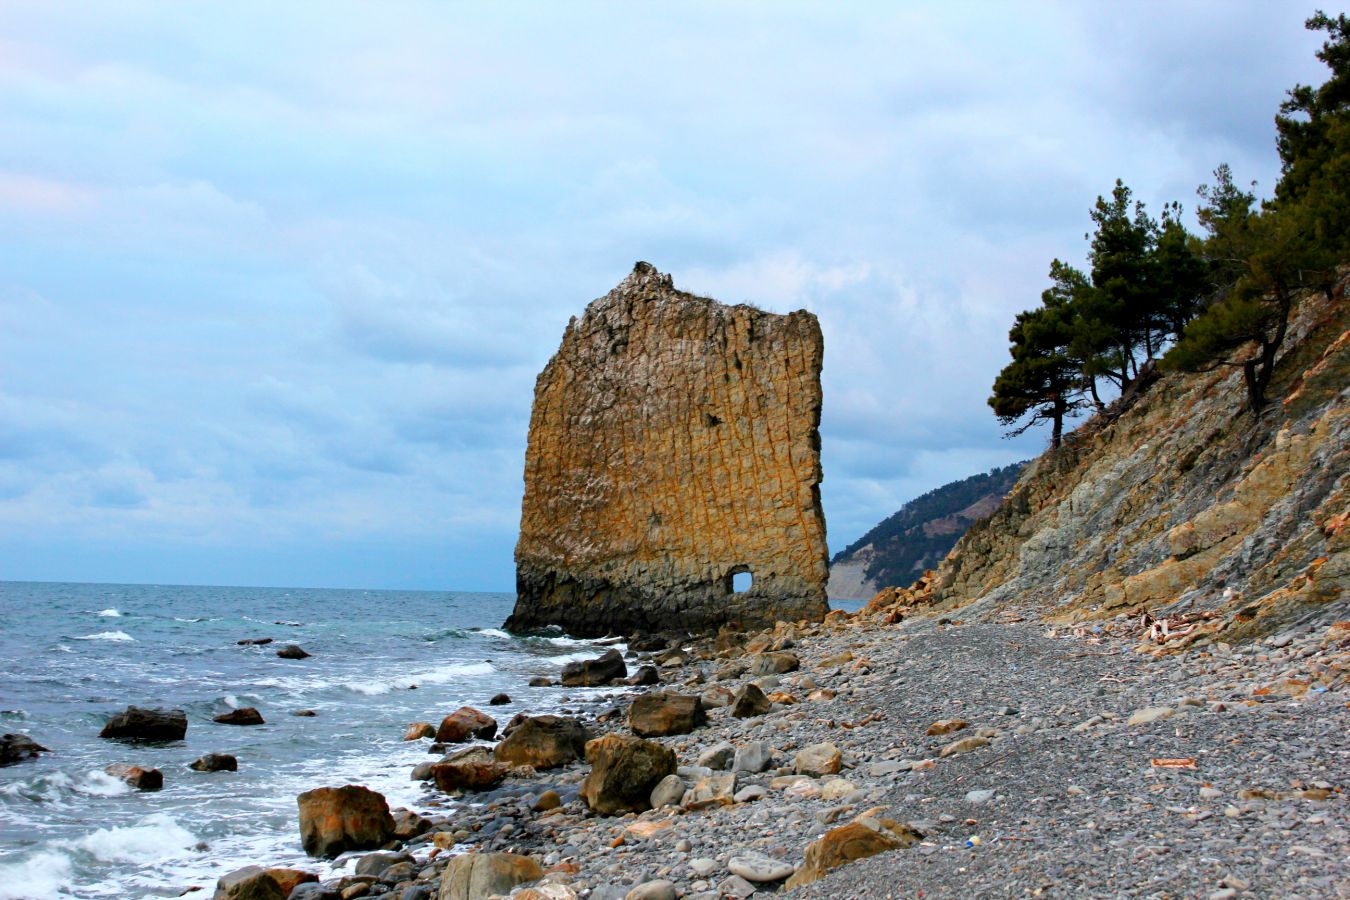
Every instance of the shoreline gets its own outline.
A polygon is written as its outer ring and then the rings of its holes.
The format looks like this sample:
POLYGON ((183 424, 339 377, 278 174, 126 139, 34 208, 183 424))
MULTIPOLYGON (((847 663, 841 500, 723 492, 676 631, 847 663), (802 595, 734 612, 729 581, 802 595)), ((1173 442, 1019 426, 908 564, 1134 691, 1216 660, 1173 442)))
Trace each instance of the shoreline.
MULTIPOLYGON (((416 811, 430 819, 430 830, 406 843, 413 860, 391 854, 356 854, 338 865, 343 873, 294 897, 387 896, 416 900, 437 897, 448 860, 464 854, 523 854, 538 864, 545 878, 522 893, 528 898, 723 897, 782 891, 785 878, 747 882, 745 856, 778 874, 801 869, 806 848, 831 829, 888 820, 908 827, 912 845, 842 866, 791 892, 801 897, 963 896, 978 884, 1002 896, 1077 891, 1123 896, 1163 891, 1222 896, 1281 894, 1334 897, 1350 879, 1350 824, 1341 772, 1350 770, 1350 629, 1309 625, 1248 646, 1156 647, 1140 640, 1136 619, 1126 617, 1083 627, 1048 626, 1026 612, 965 621, 915 615, 886 626, 886 612, 830 615, 822 625, 784 625, 745 637, 742 646, 719 650, 710 638, 682 643, 681 649, 630 653, 629 667, 657 664, 663 683, 646 688, 607 687, 565 703, 593 733, 631 734, 627 710, 640 695, 667 692, 720 698, 755 680, 775 701, 766 714, 736 719, 726 706, 707 709, 707 723, 684 734, 648 738, 674 751, 684 789, 671 794, 687 804, 610 817, 593 814, 578 795, 587 762, 506 778, 497 789, 455 797, 430 789, 416 811), (728 752, 758 742, 770 751, 766 770, 727 775, 728 752), (798 667, 757 677, 748 670, 762 653, 791 654, 798 667), (831 743, 839 755, 822 766, 798 754, 831 743), (944 721, 950 732, 929 735, 930 726, 944 721)), ((530 687, 501 686, 523 701, 530 687)))

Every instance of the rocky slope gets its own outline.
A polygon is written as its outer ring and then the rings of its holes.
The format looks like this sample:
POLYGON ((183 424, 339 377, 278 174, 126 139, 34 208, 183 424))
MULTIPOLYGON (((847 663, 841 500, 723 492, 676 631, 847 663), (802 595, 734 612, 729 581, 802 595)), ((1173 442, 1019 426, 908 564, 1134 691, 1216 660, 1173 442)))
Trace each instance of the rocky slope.
POLYGON ((996 510, 1025 466, 1023 462, 982 473, 941 486, 909 502, 832 558, 827 589, 831 599, 869 599, 885 586, 907 584, 942 560, 971 525, 996 510))
POLYGON ((1182 641, 1238 641, 1303 622, 1345 617, 1350 560, 1350 313, 1344 278, 1330 299, 1320 294, 1305 297, 1296 310, 1270 392, 1271 403, 1258 420, 1245 410, 1241 371, 1227 366, 1205 374, 1164 374, 1130 406, 1084 425, 1062 448, 1033 461, 995 514, 970 529, 938 569, 927 600, 941 610, 970 607, 964 614, 990 613, 1011 604, 1030 604, 1050 619, 1076 621, 1147 612, 1176 625, 1182 641))
POLYGON ((560 349, 538 378, 527 449, 521 528, 516 552, 518 601, 507 626, 518 630, 556 624, 583 636, 679 629, 708 630, 726 624, 750 628, 780 619, 820 619, 826 611, 826 526, 819 496, 822 335, 816 318, 805 310, 779 316, 743 305, 731 307, 674 289, 671 278, 640 262, 629 277, 567 326, 560 349), (749 590, 733 590, 733 574, 750 574, 749 590))

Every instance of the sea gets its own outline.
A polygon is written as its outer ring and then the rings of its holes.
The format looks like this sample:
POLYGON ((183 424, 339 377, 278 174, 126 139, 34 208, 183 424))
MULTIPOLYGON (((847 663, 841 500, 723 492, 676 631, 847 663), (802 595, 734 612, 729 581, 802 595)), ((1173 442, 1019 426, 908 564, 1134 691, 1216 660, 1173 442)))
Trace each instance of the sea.
POLYGON ((525 687, 532 675, 557 676, 565 662, 595 656, 603 647, 555 633, 517 638, 499 629, 515 602, 513 594, 491 593, 0 582, 0 731, 24 733, 53 752, 0 769, 0 899, 172 897, 193 886, 212 891, 219 875, 248 864, 296 866, 328 876, 343 869, 305 857, 299 843, 296 795, 315 787, 360 783, 385 795, 392 807, 423 808, 427 788, 409 778, 411 767, 427 759, 427 741, 402 741, 409 722, 435 722, 464 704, 488 711, 503 724, 516 712, 548 713, 584 698, 585 690, 525 687), (183 709, 189 720, 186 741, 147 746, 98 738, 107 717, 130 705, 183 709), (138 792, 103 771, 117 762, 161 769, 165 787, 159 792, 138 792), (200 773, 187 766, 205 753, 230 753, 239 759, 239 772, 200 773), (211 717, 245 705, 259 709, 266 724, 246 727, 215 724, 211 717), (313 656, 299 661, 277 657, 278 646, 295 642, 313 656), (503 691, 513 698, 506 706, 488 707, 488 700, 503 691), (272 637, 270 645, 238 643, 272 637))

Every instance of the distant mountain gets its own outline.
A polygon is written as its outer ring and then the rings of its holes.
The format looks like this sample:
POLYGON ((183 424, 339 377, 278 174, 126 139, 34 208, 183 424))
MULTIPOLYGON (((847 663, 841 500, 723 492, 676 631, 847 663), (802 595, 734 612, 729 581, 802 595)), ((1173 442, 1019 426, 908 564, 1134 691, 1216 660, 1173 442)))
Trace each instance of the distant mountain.
POLYGON ((999 468, 939 487, 913 500, 834 556, 830 565, 829 595, 833 599, 868 599, 884 586, 909 586, 925 569, 935 568, 974 522, 991 514, 1010 490, 1027 463, 1022 462, 999 468))

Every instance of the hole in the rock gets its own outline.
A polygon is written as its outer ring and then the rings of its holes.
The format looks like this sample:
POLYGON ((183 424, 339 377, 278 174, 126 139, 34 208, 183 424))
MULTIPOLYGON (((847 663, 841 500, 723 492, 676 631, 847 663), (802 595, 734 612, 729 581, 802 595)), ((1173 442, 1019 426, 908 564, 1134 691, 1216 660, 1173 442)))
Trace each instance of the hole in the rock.
POLYGON ((751 588, 753 581, 753 576, 751 572, 747 570, 733 572, 731 576, 731 589, 732 593, 743 593, 751 588))

